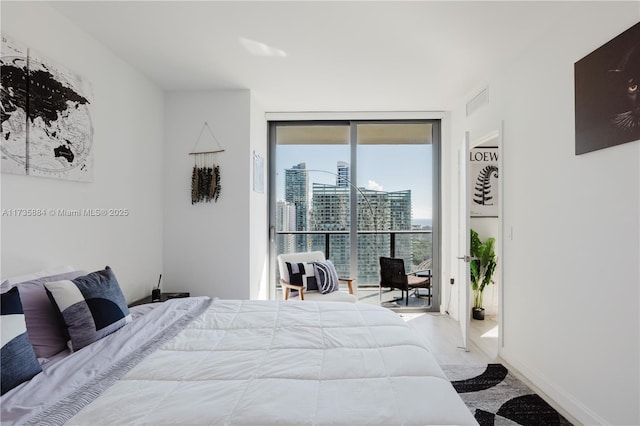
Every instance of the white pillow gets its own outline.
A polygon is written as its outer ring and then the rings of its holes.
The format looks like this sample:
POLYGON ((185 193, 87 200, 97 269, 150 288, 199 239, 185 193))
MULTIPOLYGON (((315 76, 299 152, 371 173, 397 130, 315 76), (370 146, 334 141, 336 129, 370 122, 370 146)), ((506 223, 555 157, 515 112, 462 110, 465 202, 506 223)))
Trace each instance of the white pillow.
POLYGON ((75 271, 74 267, 67 265, 61 266, 44 269, 40 271, 32 273, 19 276, 11 277, 6 279, 0 280, 1 282, 8 281, 11 285, 23 282, 34 280, 40 278, 51 276, 58 275, 69 272, 75 271))

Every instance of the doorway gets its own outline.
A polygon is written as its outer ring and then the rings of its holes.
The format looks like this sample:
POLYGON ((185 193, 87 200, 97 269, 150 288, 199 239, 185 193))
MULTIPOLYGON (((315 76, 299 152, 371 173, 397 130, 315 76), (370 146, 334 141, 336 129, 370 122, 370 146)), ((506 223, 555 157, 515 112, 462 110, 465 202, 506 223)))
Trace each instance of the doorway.
MULTIPOLYGON (((501 307, 502 295, 502 204, 502 152, 500 132, 494 131, 482 138, 470 142, 469 157, 470 184, 471 190, 469 196, 470 214, 469 221, 470 229, 477 233, 479 241, 483 243, 492 238, 496 241, 494 247, 496 262, 496 267, 489 285, 484 288, 481 301, 484 312, 484 319, 471 319, 469 327, 469 337, 471 341, 491 358, 497 358, 501 341, 501 335, 502 311, 501 307)), ((473 292, 469 295, 473 305, 474 296, 473 292)))

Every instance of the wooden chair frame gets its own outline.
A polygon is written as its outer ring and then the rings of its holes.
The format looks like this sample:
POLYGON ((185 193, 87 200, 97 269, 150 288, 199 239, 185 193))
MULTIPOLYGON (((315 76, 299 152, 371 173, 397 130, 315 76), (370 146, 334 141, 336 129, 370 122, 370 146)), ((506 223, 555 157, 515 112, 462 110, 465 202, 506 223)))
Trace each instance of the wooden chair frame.
MULTIPOLYGON (((297 290, 299 293, 300 300, 304 300, 304 287, 302 286, 292 284, 287 282, 281 278, 280 283, 283 288, 284 294, 284 300, 288 300, 291 290, 297 290)), ((356 279, 348 278, 339 278, 337 279, 341 282, 346 282, 347 284, 349 293, 353 295, 354 294, 353 287, 353 283, 356 279)))

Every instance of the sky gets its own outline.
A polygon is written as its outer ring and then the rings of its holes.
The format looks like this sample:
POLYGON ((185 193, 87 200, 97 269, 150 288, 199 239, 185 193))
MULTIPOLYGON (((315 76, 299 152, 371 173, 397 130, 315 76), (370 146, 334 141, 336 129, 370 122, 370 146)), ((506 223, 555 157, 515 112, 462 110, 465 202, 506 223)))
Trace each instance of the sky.
MULTIPOLYGON (((357 186, 390 192, 410 189, 412 191, 413 219, 432 219, 432 145, 358 145, 358 167, 357 186)), ((276 170, 277 200, 284 200, 284 170, 305 161, 307 169, 319 171, 309 172, 310 190, 312 182, 336 185, 337 161, 344 161, 350 164, 349 158, 350 150, 349 145, 278 145, 276 149, 276 170)))

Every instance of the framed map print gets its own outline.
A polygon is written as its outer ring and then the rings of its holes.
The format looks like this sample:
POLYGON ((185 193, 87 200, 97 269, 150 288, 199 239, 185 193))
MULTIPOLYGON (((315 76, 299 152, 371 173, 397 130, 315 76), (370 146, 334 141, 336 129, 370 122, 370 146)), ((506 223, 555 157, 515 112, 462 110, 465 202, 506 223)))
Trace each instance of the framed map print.
POLYGON ((0 166, 3 173, 26 174, 27 170, 27 132, 26 128, 27 120, 26 116, 27 94, 27 47, 3 36, 0 51, 0 58, 2 78, 2 83, 0 88, 1 114, 1 131, 0 145, 1 159, 0 166))
POLYGON ((15 43, 2 36, 2 172, 16 173, 25 170, 20 174, 80 181, 93 181, 93 127, 89 108, 91 88, 83 78, 42 55, 15 43))

